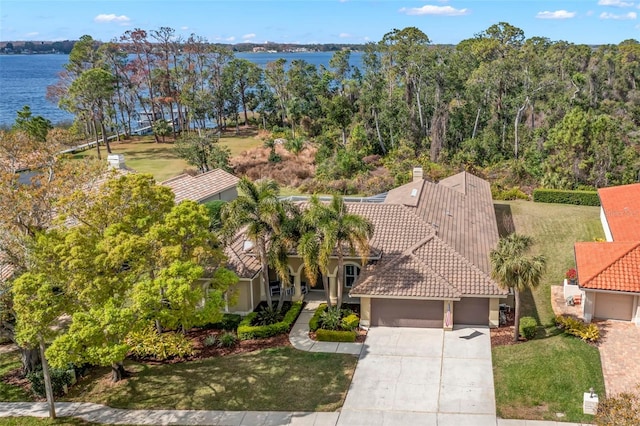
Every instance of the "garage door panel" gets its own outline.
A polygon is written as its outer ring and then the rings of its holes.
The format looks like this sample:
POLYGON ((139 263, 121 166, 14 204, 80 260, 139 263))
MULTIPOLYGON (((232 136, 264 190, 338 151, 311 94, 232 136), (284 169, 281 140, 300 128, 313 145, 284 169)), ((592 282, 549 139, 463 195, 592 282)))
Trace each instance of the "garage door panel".
POLYGON ((489 299, 485 298, 463 298, 459 301, 454 302, 454 308, 453 312, 454 320, 454 324, 473 325, 483 325, 485 326, 489 324, 489 299))
POLYGON ((633 301, 633 296, 628 295, 624 295, 604 293, 597 293, 595 307, 595 317, 602 319, 610 319, 630 321, 632 319, 633 301))
POLYGON ((416 300, 390 299, 372 299, 371 304, 371 324, 375 326, 402 327, 439 328, 443 327, 443 303, 440 301, 416 300))

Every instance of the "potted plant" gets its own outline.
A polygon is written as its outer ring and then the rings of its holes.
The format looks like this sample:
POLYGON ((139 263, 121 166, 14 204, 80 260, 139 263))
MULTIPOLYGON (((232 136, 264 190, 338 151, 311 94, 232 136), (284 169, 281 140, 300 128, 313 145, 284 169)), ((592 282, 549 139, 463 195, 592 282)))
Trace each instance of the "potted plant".
POLYGON ((565 277, 567 280, 569 284, 571 284, 575 285, 577 282, 577 273, 576 269, 572 268, 566 272, 565 277))

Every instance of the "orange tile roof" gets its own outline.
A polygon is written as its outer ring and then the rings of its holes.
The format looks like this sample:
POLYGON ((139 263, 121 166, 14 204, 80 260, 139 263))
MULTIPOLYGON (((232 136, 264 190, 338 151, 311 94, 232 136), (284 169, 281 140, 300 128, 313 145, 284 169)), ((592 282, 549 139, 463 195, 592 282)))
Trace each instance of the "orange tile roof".
POLYGON ((614 241, 640 241, 640 183, 598 189, 598 193, 600 198, 601 204, 606 216, 607 222, 611 231, 614 241))
POLYGON ((629 292, 640 292, 640 241, 634 242, 577 242, 574 247, 578 274, 578 280, 580 287, 588 289, 607 290, 629 292))
POLYGON ((183 174, 162 182, 161 185, 166 186, 172 189, 175 195, 175 202, 178 203, 184 200, 190 200, 200 202, 237 185, 239 178, 221 169, 216 169, 194 176, 183 174))

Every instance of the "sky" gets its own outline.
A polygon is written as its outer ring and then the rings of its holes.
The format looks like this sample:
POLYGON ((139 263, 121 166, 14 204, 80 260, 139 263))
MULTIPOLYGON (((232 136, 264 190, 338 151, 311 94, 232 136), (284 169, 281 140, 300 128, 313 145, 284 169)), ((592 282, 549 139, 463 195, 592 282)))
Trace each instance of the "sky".
POLYGON ((355 0, 73 0, 0 0, 0 41, 32 40, 37 41, 76 40, 87 33, 97 40, 108 41, 117 38, 126 31, 136 29, 153 30, 163 26, 175 29, 177 35, 185 37, 194 34, 213 42, 234 44, 245 42, 260 43, 271 42, 304 44, 319 43, 357 43, 376 42, 393 29, 416 27, 425 33, 434 44, 456 44, 484 31, 494 24, 506 22, 523 30, 526 38, 541 36, 557 42, 561 40, 577 44, 617 44, 628 39, 640 40, 640 0, 355 0))

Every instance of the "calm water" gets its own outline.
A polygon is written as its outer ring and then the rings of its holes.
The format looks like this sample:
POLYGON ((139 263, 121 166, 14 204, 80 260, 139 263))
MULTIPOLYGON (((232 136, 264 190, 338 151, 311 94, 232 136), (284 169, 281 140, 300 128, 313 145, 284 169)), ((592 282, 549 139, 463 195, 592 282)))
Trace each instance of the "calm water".
MULTIPOLYGON (((55 124, 60 122, 73 120, 73 115, 61 110, 46 99, 46 87, 57 82, 57 75, 68 61, 68 55, 0 55, 0 126, 9 126, 14 123, 17 111, 22 109, 24 105, 29 105, 34 115, 40 115, 50 120, 55 124)), ((268 63, 283 57, 289 63, 296 59, 302 59, 312 64, 328 66, 329 61, 333 54, 332 52, 302 52, 300 53, 237 53, 235 57, 247 59, 263 67, 268 63)), ((356 66, 361 66, 361 53, 351 53, 351 63, 356 66)))

